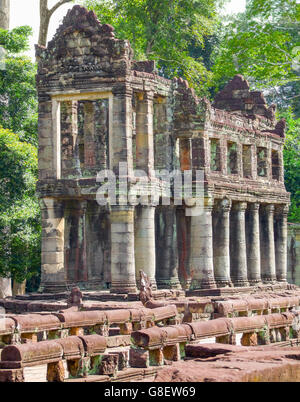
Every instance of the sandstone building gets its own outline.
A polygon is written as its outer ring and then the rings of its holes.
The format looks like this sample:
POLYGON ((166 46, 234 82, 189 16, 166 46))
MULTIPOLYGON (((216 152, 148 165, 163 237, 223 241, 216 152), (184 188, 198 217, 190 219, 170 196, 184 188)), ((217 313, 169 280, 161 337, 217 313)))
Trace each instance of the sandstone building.
POLYGON ((205 99, 199 99, 183 79, 168 80, 158 75, 153 61, 136 62, 129 41, 116 39, 111 25, 101 25, 94 14, 77 5, 67 15, 47 48, 37 47, 38 67, 37 83, 39 98, 39 180, 38 187, 42 208, 42 288, 46 293, 63 290, 76 284, 86 289, 103 289, 109 286, 112 293, 136 293, 139 270, 146 272, 151 280, 154 288, 182 288, 191 290, 251 286, 263 283, 287 282, 287 218, 289 197, 284 185, 283 149, 285 121, 276 122, 274 105, 268 107, 262 94, 250 91, 247 81, 238 75, 217 95, 213 104, 205 99), (149 182, 162 195, 165 183, 153 174, 154 170, 204 171, 204 205, 202 214, 193 214, 193 205, 178 205, 173 198, 171 205, 153 204, 133 206, 123 200, 126 195, 120 190, 117 195, 118 205, 100 205, 97 201, 98 182, 97 175, 102 170, 112 170, 120 183, 119 163, 126 163, 129 188, 135 184, 134 168, 145 171, 149 182))

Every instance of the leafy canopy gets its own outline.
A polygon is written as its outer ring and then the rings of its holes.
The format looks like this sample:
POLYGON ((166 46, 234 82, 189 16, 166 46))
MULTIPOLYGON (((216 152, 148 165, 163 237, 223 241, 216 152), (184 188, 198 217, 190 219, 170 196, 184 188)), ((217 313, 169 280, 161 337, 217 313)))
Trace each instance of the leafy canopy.
POLYGON ((32 32, 32 28, 28 26, 21 26, 14 29, 10 31, 6 30, 0 28, 0 45, 10 53, 18 53, 29 49, 28 39, 32 32))
POLYGON ((37 151, 35 147, 30 144, 20 141, 17 135, 0 127, 0 158, 1 162, 0 167, 0 276, 10 276, 19 282, 30 278, 39 272, 40 264, 40 219, 39 204, 35 192, 37 177, 37 151))
POLYGON ((37 145, 37 96, 35 82, 36 67, 27 56, 19 54, 28 48, 28 39, 32 32, 30 27, 25 26, 13 29, 12 31, 0 30, 0 44, 6 51, 4 60, 5 64, 4 68, 0 70, 0 125, 14 132, 19 134, 20 139, 31 143, 37 145))
POLYGON ((282 85, 300 80, 300 4, 295 0, 247 0, 246 12, 238 14, 231 19, 230 23, 223 27, 223 38, 220 48, 216 50, 215 63, 213 68, 215 85, 218 87, 222 85, 237 73, 242 74, 253 83, 254 87, 268 88, 282 85))
POLYGON ((181 76, 185 78, 201 93, 204 83, 211 78, 211 74, 206 68, 202 57, 192 57, 190 48, 203 48, 205 44, 205 38, 213 34, 217 21, 217 12, 218 0, 99 0, 82 0, 85 6, 95 11, 101 23, 107 23, 114 26, 116 35, 119 39, 128 39, 132 46, 137 60, 156 60, 161 74, 169 78, 176 76, 181 76))
POLYGON ((291 192, 291 204, 289 218, 289 222, 300 222, 300 118, 296 119, 294 113, 290 107, 288 110, 282 113, 280 117, 284 117, 287 122, 287 134, 284 151, 285 178, 285 182, 287 191, 291 192))

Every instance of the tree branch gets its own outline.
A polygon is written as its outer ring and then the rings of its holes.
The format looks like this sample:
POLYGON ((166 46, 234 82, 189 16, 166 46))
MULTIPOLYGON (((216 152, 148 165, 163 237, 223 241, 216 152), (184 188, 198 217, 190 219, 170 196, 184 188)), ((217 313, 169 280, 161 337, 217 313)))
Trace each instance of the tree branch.
POLYGON ((73 0, 59 0, 52 8, 48 10, 49 14, 49 16, 53 16, 51 15, 60 7, 64 4, 71 2, 73 0))

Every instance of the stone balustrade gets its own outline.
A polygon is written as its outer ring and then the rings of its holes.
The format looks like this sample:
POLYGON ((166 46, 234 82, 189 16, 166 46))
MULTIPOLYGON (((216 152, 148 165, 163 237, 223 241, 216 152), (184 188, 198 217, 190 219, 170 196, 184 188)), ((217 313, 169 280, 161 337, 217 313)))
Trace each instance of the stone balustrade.
MULTIPOLYGON (((299 312, 286 312, 249 317, 221 318, 208 321, 203 321, 162 327, 156 326, 137 331, 131 333, 131 342, 125 347, 121 344, 111 344, 110 339, 115 337, 107 337, 95 334, 91 335, 69 336, 64 338, 6 346, 2 351, 0 366, 0 382, 16 382, 29 381, 32 374, 30 370, 35 367, 40 371, 40 379, 49 382, 60 382, 78 379, 96 381, 127 381, 131 379, 141 379, 155 374, 150 368, 163 366, 167 361, 178 361, 185 357, 186 346, 192 344, 197 345, 204 340, 219 344, 228 344, 235 345, 237 341, 237 335, 242 335, 240 341, 242 346, 276 345, 285 346, 300 342, 299 312)), ((10 322, 8 318, 8 328, 10 322)))
POLYGON ((91 311, 65 311, 60 313, 44 314, 12 315, 5 319, 5 324, 0 331, 0 341, 4 344, 9 344, 29 342, 36 342, 47 339, 51 339, 64 338, 68 336, 82 336, 86 334, 97 334, 109 337, 111 328, 118 326, 120 335, 130 335, 133 330, 137 330, 153 326, 158 323, 168 324, 178 322, 178 313, 175 305, 149 309, 125 309, 102 311, 97 310, 91 311))
POLYGON ((88 375, 89 371, 101 371, 101 359, 94 359, 100 356, 105 352, 107 345, 105 337, 97 335, 81 337, 72 336, 64 339, 40 342, 36 344, 31 343, 27 344, 6 346, 2 352, 0 366, 0 382, 13 380, 24 381, 26 376, 25 368, 36 366, 47 366, 47 380, 50 382, 62 382, 69 377, 84 377, 88 375))
POLYGON ((165 360, 172 360, 177 361, 184 356, 184 348, 187 343, 198 343, 203 340, 210 340, 215 337, 215 343, 226 344, 236 344, 236 338, 238 334, 242 334, 241 341, 241 345, 246 346, 268 345, 280 342, 286 342, 294 340, 299 341, 300 333, 298 326, 298 313, 287 312, 280 314, 259 315, 252 317, 220 318, 209 321, 204 321, 163 328, 156 327, 132 333, 132 338, 133 346, 131 350, 131 364, 135 367, 148 367, 148 365, 160 366, 163 365, 165 360))
POLYGON ((238 299, 234 299, 218 301, 214 301, 214 318, 225 317, 233 317, 236 315, 245 315, 249 316, 258 314, 269 314, 279 312, 287 311, 291 309, 299 307, 300 301, 300 296, 287 296, 283 297, 277 295, 263 296, 255 296, 257 297, 250 296, 246 296, 242 298, 238 299))

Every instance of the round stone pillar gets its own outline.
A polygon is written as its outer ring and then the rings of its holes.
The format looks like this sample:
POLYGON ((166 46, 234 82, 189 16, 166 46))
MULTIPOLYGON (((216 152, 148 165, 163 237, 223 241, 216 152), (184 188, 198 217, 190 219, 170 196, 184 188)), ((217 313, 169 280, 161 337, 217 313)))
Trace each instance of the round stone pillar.
POLYGON ((134 245, 134 207, 130 206, 112 206, 111 215, 111 274, 112 282, 111 293, 133 293, 137 292, 135 270, 134 245))
POLYGON ((155 207, 151 206, 139 206, 134 210, 136 211, 135 220, 135 267, 136 277, 137 283, 139 283, 140 275, 140 270, 146 273, 152 285, 152 289, 155 290, 157 289, 155 277, 156 268, 155 245, 155 207))
POLYGON ((260 241, 259 218, 259 213, 260 203, 248 203, 248 209, 246 213, 246 233, 247 255, 247 262, 248 278, 250 286, 254 286, 261 283, 261 264, 260 241))
POLYGON ((275 252, 274 229, 274 205, 270 204, 262 207, 260 217, 260 232, 261 254, 261 263, 262 279, 264 283, 274 283, 276 280, 276 271, 275 252))
POLYGON ((287 218, 289 209, 288 205, 283 205, 281 206, 277 206, 275 210, 275 222, 274 229, 275 247, 276 269, 276 275, 277 281, 282 282, 287 282, 287 218))
POLYGON ((219 200, 215 205, 213 213, 213 251, 214 273, 215 280, 218 287, 231 287, 232 283, 230 277, 230 219, 231 201, 227 199, 219 200))
POLYGON ((247 203, 243 202, 234 203, 231 211, 230 234, 231 238, 230 243, 230 251, 231 273, 231 278, 233 282, 236 287, 240 287, 249 286, 247 275, 247 259, 246 246, 245 223, 245 212, 247 207, 247 203))
POLYGON ((216 284, 214 279, 213 264, 213 241, 212 218, 212 205, 206 205, 202 208, 196 206, 190 209, 191 213, 191 256, 190 261, 192 282, 191 280, 191 290, 200 289, 206 289, 215 288, 216 284))
POLYGON ((177 231, 176 208, 171 204, 170 206, 163 206, 158 208, 156 218, 157 252, 157 269, 156 276, 157 284, 160 289, 180 289, 181 287, 178 275, 178 267, 179 265, 178 256, 177 231))

